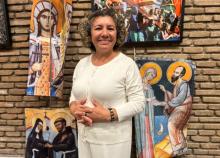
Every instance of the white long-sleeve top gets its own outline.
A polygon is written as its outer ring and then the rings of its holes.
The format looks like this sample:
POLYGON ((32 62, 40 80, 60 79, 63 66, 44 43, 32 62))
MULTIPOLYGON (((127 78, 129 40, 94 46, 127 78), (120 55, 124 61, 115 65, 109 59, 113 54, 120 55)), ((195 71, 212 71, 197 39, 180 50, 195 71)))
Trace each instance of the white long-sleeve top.
POLYGON ((111 107, 115 108, 118 116, 118 121, 101 123, 95 123, 90 127, 84 125, 78 122, 78 129, 79 135, 83 140, 88 141, 92 143, 103 144, 112 144, 131 140, 132 136, 132 116, 144 110, 144 105, 145 98, 144 98, 142 82, 140 74, 137 66, 133 60, 120 52, 116 57, 104 65, 98 66, 93 65, 91 61, 91 55, 82 59, 76 66, 73 76, 73 82, 71 94, 70 99, 70 103, 75 100, 79 100, 87 97, 87 105, 91 107, 91 98, 95 99, 102 103, 106 108, 111 107))

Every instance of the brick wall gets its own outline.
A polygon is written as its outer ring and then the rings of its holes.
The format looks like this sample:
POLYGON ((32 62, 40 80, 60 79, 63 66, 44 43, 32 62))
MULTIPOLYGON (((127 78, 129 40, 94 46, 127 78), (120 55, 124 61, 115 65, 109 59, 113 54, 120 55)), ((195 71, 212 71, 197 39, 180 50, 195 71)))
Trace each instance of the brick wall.
MULTIPOLYGON (((190 149, 189 154, 184 157, 191 158, 220 158, 220 67, 220 0, 186 0, 185 8, 184 31, 184 37, 183 41, 180 45, 156 47, 136 48, 137 55, 144 55, 158 57, 179 58, 190 59, 194 61, 197 66, 196 77, 196 94, 194 98, 193 110, 188 127, 188 140, 190 149)), ((32 0, 7 0, 10 20, 12 39, 12 49, 8 50, 0 51, 0 155, 8 154, 11 155, 23 155, 25 144, 25 123, 24 108, 29 107, 33 107, 38 108, 42 107, 46 108, 51 107, 63 107, 67 106, 68 99, 70 91, 73 70, 78 60, 84 56, 89 54, 90 50, 82 46, 79 35, 76 30, 79 20, 89 12, 91 6, 89 0, 82 0, 74 1, 74 10, 72 17, 70 40, 66 54, 64 97, 62 100, 53 99, 51 102, 48 97, 39 97, 25 96, 25 92, 27 77, 28 55, 28 33, 32 0)), ((134 50, 130 48, 125 50, 125 53, 132 56, 134 50)))

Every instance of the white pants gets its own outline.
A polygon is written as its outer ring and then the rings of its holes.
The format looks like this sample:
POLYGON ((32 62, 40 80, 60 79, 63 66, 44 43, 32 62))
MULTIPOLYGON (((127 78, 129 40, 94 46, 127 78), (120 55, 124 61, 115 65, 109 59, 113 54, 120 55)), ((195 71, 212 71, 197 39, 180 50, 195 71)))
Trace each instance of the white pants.
POLYGON ((82 141, 79 135, 78 140, 78 144, 79 158, 130 158, 131 148, 131 141, 121 142, 123 143, 111 144, 96 144, 90 143, 86 141, 82 141))

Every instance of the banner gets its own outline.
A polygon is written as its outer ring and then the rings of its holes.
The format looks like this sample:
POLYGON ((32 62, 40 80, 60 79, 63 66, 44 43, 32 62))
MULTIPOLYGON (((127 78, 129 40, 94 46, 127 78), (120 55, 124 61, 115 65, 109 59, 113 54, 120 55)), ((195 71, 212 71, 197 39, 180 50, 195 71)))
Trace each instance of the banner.
POLYGON ((168 158, 178 156, 183 154, 187 152, 187 142, 186 138, 187 134, 187 130, 186 125, 191 113, 192 105, 192 97, 194 93, 194 83, 195 65, 193 65, 191 61, 185 60, 158 59, 152 58, 138 58, 136 62, 140 70, 141 75, 143 80, 144 90, 146 101, 145 111, 135 117, 136 144, 137 154, 137 158, 168 158))
POLYGON ((67 40, 69 33, 72 14, 72 0, 66 0, 62 1, 58 0, 53 0, 49 1, 45 0, 33 0, 32 10, 31 15, 30 30, 29 47, 29 65, 28 72, 27 95, 44 96, 54 96, 61 97, 63 89, 63 70, 65 55, 67 44, 67 40))
POLYGON ((78 158, 77 151, 77 146, 76 129, 75 124, 76 126, 75 120, 71 114, 70 115, 69 109, 55 109, 51 110, 37 109, 25 109, 26 133, 26 147, 25 158, 78 158))

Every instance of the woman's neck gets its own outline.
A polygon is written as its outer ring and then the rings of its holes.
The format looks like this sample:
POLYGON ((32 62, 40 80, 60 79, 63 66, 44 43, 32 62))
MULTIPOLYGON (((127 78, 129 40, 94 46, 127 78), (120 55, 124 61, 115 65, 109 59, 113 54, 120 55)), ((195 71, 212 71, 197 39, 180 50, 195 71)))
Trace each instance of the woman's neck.
POLYGON ((46 37, 50 37, 51 35, 51 33, 47 31, 41 30, 41 36, 46 37))
POLYGON ((117 56, 119 53, 115 51, 114 51, 110 53, 101 53, 95 52, 92 56, 92 63, 97 66, 99 66, 103 65, 107 63, 117 56))

